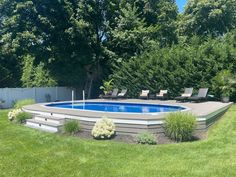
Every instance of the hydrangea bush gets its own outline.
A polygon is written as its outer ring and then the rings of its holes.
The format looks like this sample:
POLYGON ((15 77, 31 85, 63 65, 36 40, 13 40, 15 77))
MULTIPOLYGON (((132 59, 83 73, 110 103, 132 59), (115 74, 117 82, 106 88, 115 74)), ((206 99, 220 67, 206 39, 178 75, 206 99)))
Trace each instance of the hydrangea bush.
POLYGON ((92 130, 92 136, 96 139, 108 139, 113 138, 111 137, 115 135, 115 126, 114 122, 110 119, 106 118, 108 117, 103 117, 103 118, 97 121, 94 126, 92 130))
POLYGON ((14 109, 8 113, 8 119, 11 121, 15 120, 18 114, 19 114, 23 111, 20 109, 14 109))

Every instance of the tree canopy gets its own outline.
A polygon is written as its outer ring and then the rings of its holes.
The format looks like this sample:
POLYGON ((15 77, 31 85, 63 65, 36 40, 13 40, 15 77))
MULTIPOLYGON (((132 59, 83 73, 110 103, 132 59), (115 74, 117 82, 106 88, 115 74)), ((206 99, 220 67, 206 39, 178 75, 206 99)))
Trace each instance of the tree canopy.
POLYGON ((189 0, 186 6, 184 13, 180 22, 180 26, 183 34, 191 36, 194 35, 200 35, 205 36, 210 35, 219 36, 224 34, 232 29, 234 29, 236 25, 236 1, 234 0, 189 0))
POLYGON ((62 0, 58 1, 38 0, 0 0, 0 87, 27 87, 60 85, 77 87, 85 90, 89 98, 97 95, 102 81, 114 77, 114 82, 117 86, 130 88, 132 95, 142 87, 155 91, 161 87, 169 87, 173 93, 181 88, 184 82, 196 87, 206 84, 222 69, 226 69, 235 73, 236 69, 233 65, 235 58, 235 41, 236 9, 236 0, 189 0, 183 14, 179 14, 174 0, 62 0))
POLYGON ((200 37, 195 37, 187 46, 186 43, 182 43, 169 47, 164 48, 154 51, 145 53, 133 59, 128 62, 124 62, 122 66, 114 71, 111 77, 114 81, 114 86, 118 88, 126 87, 129 91, 132 97, 137 97, 140 90, 148 89, 152 92, 156 93, 162 89, 168 89, 171 96, 176 96, 181 92, 184 87, 192 87, 196 88, 203 87, 209 87, 212 93, 216 93, 211 81, 217 73, 223 70, 229 70, 232 72, 236 72, 236 53, 235 48, 236 44, 235 40, 236 36, 236 31, 228 34, 223 38, 215 39, 210 38, 203 42, 200 37))

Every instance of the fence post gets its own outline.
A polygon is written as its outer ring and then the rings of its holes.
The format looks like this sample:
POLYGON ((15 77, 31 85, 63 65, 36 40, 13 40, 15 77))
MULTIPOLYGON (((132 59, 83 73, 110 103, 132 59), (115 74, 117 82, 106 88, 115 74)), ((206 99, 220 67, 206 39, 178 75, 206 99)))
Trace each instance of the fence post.
POLYGON ((58 100, 58 86, 56 86, 56 100, 58 100))
POLYGON ((7 88, 6 89, 7 100, 6 104, 7 102, 6 106, 7 108, 11 108, 12 107, 12 103, 10 103, 10 101, 9 94, 10 96, 9 90, 11 89, 7 88))
POLYGON ((36 104, 37 102, 37 98, 36 87, 34 87, 34 97, 36 104))

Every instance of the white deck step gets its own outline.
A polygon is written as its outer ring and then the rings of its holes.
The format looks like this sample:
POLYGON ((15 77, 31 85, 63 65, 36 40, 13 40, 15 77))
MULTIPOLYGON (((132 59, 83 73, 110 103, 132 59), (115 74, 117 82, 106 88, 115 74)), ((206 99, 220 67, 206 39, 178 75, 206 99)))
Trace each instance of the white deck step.
POLYGON ((64 124, 65 118, 60 118, 52 116, 39 115, 36 115, 35 114, 34 119, 39 121, 52 123, 59 124, 64 124))
POLYGON ((56 133, 54 132, 59 132, 61 130, 62 126, 62 124, 55 123, 44 121, 37 120, 33 119, 28 119, 26 122, 26 126, 29 127, 38 129, 43 130, 49 132, 56 133))

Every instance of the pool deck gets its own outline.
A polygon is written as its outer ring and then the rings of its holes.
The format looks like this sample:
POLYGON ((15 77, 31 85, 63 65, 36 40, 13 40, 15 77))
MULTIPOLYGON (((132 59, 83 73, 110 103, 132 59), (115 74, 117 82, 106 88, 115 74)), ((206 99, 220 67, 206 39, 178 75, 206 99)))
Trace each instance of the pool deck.
MULTIPOLYGON (((233 104, 231 103, 213 102, 213 101, 198 103, 184 102, 186 103, 178 102, 177 102, 173 100, 164 101, 154 100, 146 100, 132 99, 112 100, 99 99, 95 99, 91 100, 86 100, 86 102, 115 102, 136 103, 156 104, 165 105, 172 105, 183 106, 191 109, 188 111, 194 114, 199 118, 204 117, 218 110, 229 106, 233 104)), ((100 114, 107 116, 114 117, 114 113, 102 112, 90 111, 82 111, 67 109, 51 107, 45 107, 44 105, 48 103, 40 103, 38 104, 31 105, 24 108, 27 110, 42 111, 56 113, 61 113, 80 116, 82 115, 96 117, 100 116, 100 114)), ((128 118, 136 117, 134 118, 137 119, 137 118, 144 119, 148 119, 148 118, 152 119, 156 119, 161 118, 164 113, 159 113, 161 114, 155 115, 145 114, 145 116, 137 114, 133 113, 135 114, 128 114, 128 118)), ((126 113, 115 113, 116 114, 120 114, 124 115, 124 120, 127 115, 126 113)), ((77 100, 80 101, 82 100, 77 100)), ((57 103, 59 102, 54 102, 57 103)))
MULTIPOLYGON (((163 124, 165 117, 166 113, 159 113, 155 114, 145 113, 116 113, 95 111, 77 110, 62 108, 49 107, 45 106, 46 103, 37 104, 26 106, 23 109, 27 112, 43 115, 61 117, 69 119, 75 119, 80 120, 82 126, 86 129, 90 131, 97 120, 104 116, 113 119, 113 120, 118 128, 118 132, 126 134, 127 133, 139 133, 140 131, 147 130, 156 133, 163 132, 163 124)), ((90 100, 86 100, 86 102, 114 102, 135 103, 156 104, 165 105, 169 105, 182 106, 188 108, 184 111, 193 113, 197 118, 198 125, 197 130, 204 130, 214 123, 217 119, 221 117, 233 103, 229 103, 215 102, 211 101, 198 103, 190 102, 186 102, 184 103, 173 100, 162 101, 158 100, 151 100, 129 99, 112 100, 102 99, 94 99, 90 100)), ((82 102, 79 99, 78 102, 82 102)))

